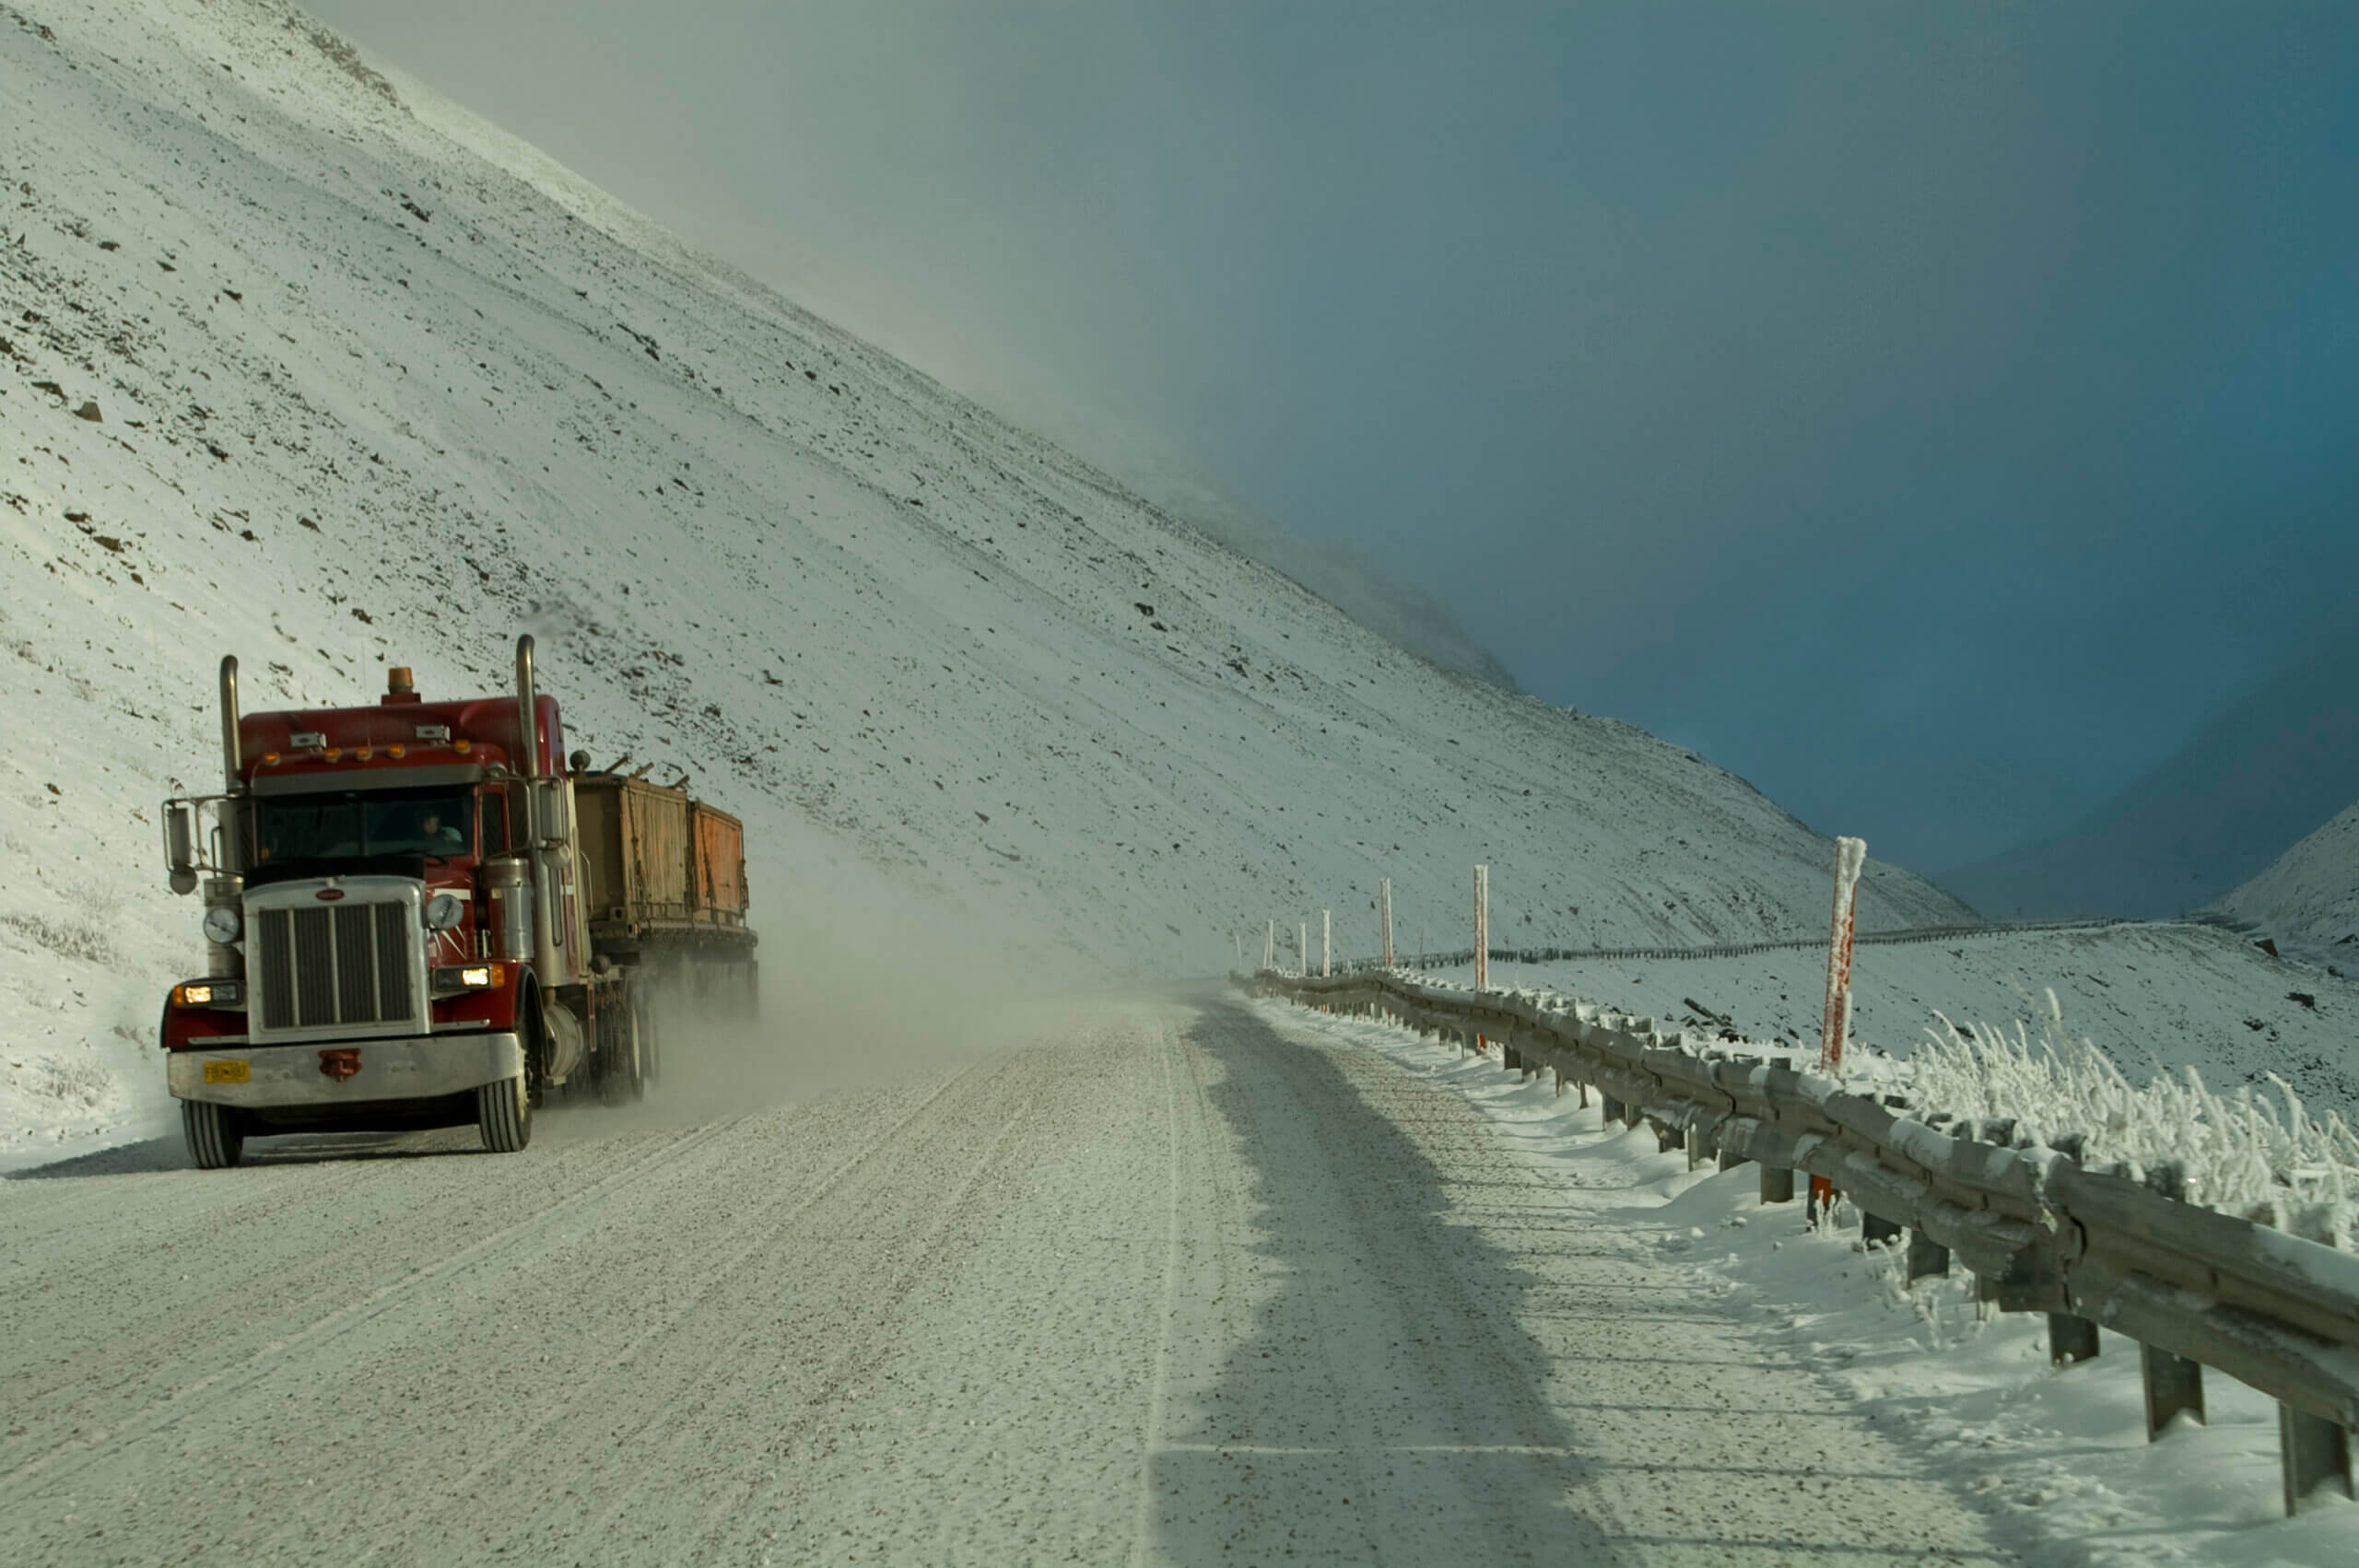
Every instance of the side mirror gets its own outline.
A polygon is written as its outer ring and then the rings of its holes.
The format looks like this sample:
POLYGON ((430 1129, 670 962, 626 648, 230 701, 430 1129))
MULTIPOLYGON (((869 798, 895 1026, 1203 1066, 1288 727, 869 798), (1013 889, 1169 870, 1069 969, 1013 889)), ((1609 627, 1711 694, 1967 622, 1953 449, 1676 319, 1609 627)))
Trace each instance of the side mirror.
POLYGON ((570 828, 567 809, 569 794, 567 778, 557 777, 533 780, 527 787, 533 800, 533 833, 535 848, 561 848, 569 838, 570 828))
POLYGON ((195 891, 198 883, 195 849, 197 827, 195 808, 190 802, 167 802, 163 811, 163 827, 166 862, 170 888, 177 895, 184 895, 195 891))

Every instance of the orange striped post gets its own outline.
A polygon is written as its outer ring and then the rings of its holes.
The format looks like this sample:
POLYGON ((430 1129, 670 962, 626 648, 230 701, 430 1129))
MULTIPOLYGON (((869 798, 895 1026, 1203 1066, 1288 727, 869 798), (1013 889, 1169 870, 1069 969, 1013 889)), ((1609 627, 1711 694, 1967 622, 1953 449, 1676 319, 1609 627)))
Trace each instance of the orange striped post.
MULTIPOLYGON (((1850 979, 1854 945, 1858 884, 1864 864, 1866 845, 1857 837, 1837 838, 1833 905, 1820 1071, 1839 1075, 1850 1010, 1850 979)), ((1830 1179, 1814 1175, 1810 1178, 1807 1213, 1812 1219, 1830 1209, 1836 1193, 1830 1179)))
MULTIPOLYGON (((1488 950, 1487 918, 1488 868, 1485 863, 1473 866, 1473 905, 1475 989, 1479 992, 1488 989, 1488 950)), ((1478 1033, 1475 1036, 1475 1048, 1479 1054, 1487 1048, 1487 1040, 1478 1033)))

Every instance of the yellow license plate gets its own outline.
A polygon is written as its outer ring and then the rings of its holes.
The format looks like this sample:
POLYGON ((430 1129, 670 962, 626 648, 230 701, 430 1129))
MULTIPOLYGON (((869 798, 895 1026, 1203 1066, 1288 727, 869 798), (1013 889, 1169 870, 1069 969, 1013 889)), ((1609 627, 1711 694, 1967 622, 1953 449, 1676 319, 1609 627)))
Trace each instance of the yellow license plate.
POLYGON ((209 1083, 246 1083, 250 1082, 250 1063, 244 1059, 210 1059, 204 1063, 204 1081, 209 1083))

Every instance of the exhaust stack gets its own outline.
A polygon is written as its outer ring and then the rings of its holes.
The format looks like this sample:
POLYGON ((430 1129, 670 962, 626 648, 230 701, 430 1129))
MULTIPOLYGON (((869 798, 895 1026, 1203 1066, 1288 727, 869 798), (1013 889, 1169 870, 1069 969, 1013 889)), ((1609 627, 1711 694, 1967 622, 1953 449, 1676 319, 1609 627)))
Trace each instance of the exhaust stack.
MULTIPOLYGON (((559 889, 564 878, 566 846, 556 837, 566 825, 563 776, 545 783, 540 769, 533 636, 524 634, 516 642, 516 674, 522 748, 515 768, 523 780, 525 841, 533 868, 533 954, 546 998, 563 973, 564 957, 559 924, 559 889)), ((543 1018, 549 1020, 570 1019, 562 1007, 544 1007, 543 1018)))
POLYGON ((222 712, 222 739, 226 790, 235 793, 242 787, 241 750, 238 693, 238 660, 232 655, 224 657, 220 664, 219 680, 222 712))
POLYGON ((516 677, 519 705, 521 755, 516 768, 526 780, 535 780, 540 777, 539 768, 534 655, 534 640, 529 633, 519 637, 516 649, 516 677))
MULTIPOLYGON (((225 793, 233 797, 244 794, 238 682, 239 663, 234 654, 223 657, 219 671, 225 793)), ((235 801, 223 804, 218 819, 223 880, 241 878, 243 868, 241 805, 235 801)))

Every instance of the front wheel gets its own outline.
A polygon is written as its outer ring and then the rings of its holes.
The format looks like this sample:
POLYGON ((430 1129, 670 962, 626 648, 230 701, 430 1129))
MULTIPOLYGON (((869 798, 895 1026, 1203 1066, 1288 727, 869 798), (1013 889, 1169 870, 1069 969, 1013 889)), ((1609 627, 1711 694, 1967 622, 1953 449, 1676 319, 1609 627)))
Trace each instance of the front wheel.
POLYGON ((532 1106, 524 1074, 481 1086, 475 1091, 478 1128, 486 1150, 497 1153, 520 1153, 529 1142, 532 1125, 532 1106))
POLYGON ((242 1125, 232 1108, 210 1102, 185 1100, 182 1101, 184 1135, 192 1158, 200 1170, 233 1167, 241 1162, 244 1134, 242 1125))

